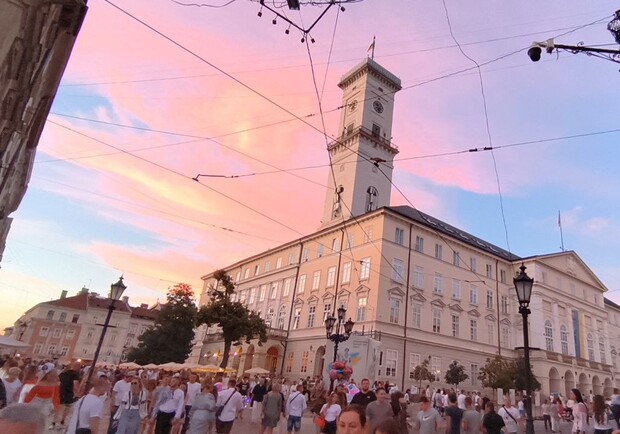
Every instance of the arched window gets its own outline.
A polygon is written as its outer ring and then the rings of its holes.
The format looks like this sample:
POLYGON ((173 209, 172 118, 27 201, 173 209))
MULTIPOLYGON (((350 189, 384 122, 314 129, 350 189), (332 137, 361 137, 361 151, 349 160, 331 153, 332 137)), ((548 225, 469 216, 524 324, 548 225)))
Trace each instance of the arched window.
POLYGON ((562 354, 566 354, 567 355, 569 354, 568 345, 568 334, 567 329, 565 325, 562 325, 560 329, 561 346, 562 354))
POLYGON ((605 342, 603 338, 604 337, 599 337, 599 345, 600 357, 600 361, 601 363, 606 364, 606 355, 605 342))
POLYGON ((588 360, 594 361, 595 360, 594 355, 594 342, 592 334, 588 334, 587 337, 588 360))
POLYGON ((377 188, 373 186, 369 186, 367 190, 366 199, 366 211, 371 211, 377 208, 377 204, 378 192, 377 188))
POLYGON ((553 328, 552 324, 548 319, 546 322, 545 320, 545 325, 544 332, 546 344, 546 350, 552 352, 554 351, 553 338, 553 328))
POLYGON ((286 310, 286 306, 282 305, 279 310, 277 322, 277 328, 279 329, 283 329, 285 328, 286 310))
POLYGON ((270 307, 267 311, 265 321, 267 327, 271 327, 274 315, 274 309, 270 307))

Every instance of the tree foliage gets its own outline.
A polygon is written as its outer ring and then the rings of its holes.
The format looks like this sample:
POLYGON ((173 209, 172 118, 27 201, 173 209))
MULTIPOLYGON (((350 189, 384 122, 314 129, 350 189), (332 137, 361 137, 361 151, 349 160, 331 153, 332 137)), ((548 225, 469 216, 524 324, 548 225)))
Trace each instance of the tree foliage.
POLYGON ((168 291, 167 302, 162 308, 158 317, 153 326, 146 330, 139 338, 139 345, 128 352, 127 359, 142 365, 152 363, 159 364, 171 362, 183 363, 191 353, 197 310, 193 291, 190 284, 180 283, 168 291))
POLYGON ((436 380, 435 374, 430 371, 429 366, 431 357, 429 357, 423 360, 421 364, 415 367, 413 374, 413 379, 419 382, 419 388, 421 388, 423 381, 428 381, 431 383, 436 380))
MULTIPOLYGON (((509 389, 521 390, 525 390, 526 371, 524 358, 520 357, 515 360, 509 360, 500 356, 496 356, 492 359, 487 359, 486 365, 480 369, 480 374, 478 378, 482 381, 483 386, 497 389, 501 388, 506 393, 509 389)), ((533 373, 530 367, 531 391, 541 389, 541 385, 533 373)))
POLYGON ((238 301, 232 301, 231 297, 235 291, 235 286, 231 278, 222 269, 213 273, 217 283, 209 289, 210 302, 206 306, 202 306, 198 312, 197 319, 197 325, 205 324, 209 326, 219 325, 224 339, 224 347, 223 356, 220 366, 224 369, 227 365, 231 346, 240 344, 243 339, 248 343, 253 339, 258 339, 258 346, 267 341, 267 326, 261 317, 238 301))
POLYGON ((458 389, 458 385, 468 379, 469 375, 465 371, 465 367, 454 360, 449 366, 445 374, 444 378, 446 383, 454 385, 458 389))

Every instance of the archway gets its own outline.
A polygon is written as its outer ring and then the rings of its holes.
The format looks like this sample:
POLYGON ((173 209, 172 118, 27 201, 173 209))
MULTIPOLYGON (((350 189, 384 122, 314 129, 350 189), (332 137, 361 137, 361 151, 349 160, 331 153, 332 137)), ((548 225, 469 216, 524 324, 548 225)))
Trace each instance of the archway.
POLYGON ((577 388, 583 393, 586 397, 590 390, 590 385, 588 381, 587 377, 585 373, 581 373, 578 378, 578 384, 577 388))
POLYGON ((325 350, 325 346, 320 346, 316 351, 315 355, 314 368, 314 376, 322 376, 323 373, 324 363, 325 350))
POLYGON ((592 393, 596 395, 597 394, 602 394, 602 386, 600 378, 596 375, 595 374, 592 378, 592 393))
POLYGON ((265 369, 269 370, 271 373, 275 373, 278 365, 278 360, 279 352, 277 347, 273 346, 271 346, 267 351, 266 355, 265 364, 265 369))
POLYGON ((570 390, 574 388, 575 388, 575 380, 573 372, 569 370, 567 370, 564 375, 565 388, 564 397, 568 397, 570 394, 570 390))
POLYGON ((603 393, 605 397, 611 397, 611 396, 613 393, 613 388, 612 383, 610 378, 605 378, 604 383, 604 388, 603 393))
POLYGON ((549 392, 550 394, 555 393, 560 393, 562 390, 562 384, 559 372, 558 371, 558 370, 554 367, 550 369, 549 374, 549 392))
POLYGON ((250 344, 246 351, 244 366, 243 369, 243 373, 248 370, 252 368, 255 350, 254 344, 250 344))

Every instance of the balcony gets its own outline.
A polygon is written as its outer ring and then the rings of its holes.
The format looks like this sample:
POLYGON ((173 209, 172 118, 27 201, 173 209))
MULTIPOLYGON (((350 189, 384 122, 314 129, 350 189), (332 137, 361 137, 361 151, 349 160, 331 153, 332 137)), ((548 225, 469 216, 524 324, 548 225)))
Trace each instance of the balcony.
POLYGON ((372 142, 391 150, 395 153, 399 152, 398 151, 398 147, 389 140, 381 136, 381 134, 375 131, 369 129, 362 126, 358 126, 360 127, 354 128, 346 129, 340 137, 339 140, 330 143, 328 147, 330 150, 333 148, 343 144, 343 142, 359 134, 372 142))
MULTIPOLYGON (((267 330, 267 339, 285 340, 288 336, 288 332, 287 330, 268 327, 267 330)), ((206 335, 203 341, 205 343, 223 341, 224 339, 223 333, 219 332, 214 333, 210 333, 206 335)))

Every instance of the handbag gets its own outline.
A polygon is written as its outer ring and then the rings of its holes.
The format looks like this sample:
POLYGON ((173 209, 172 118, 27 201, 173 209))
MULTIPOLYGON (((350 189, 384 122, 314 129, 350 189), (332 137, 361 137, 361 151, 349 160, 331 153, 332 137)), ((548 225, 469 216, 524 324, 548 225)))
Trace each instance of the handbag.
POLYGON ((326 422, 324 417, 320 415, 317 415, 314 419, 314 424, 321 430, 323 430, 326 422))
POLYGON ((215 415, 216 415, 216 419, 219 419, 219 417, 223 411, 223 410, 228 403, 232 397, 236 392, 237 391, 233 391, 229 397, 223 405, 217 408, 215 415))

